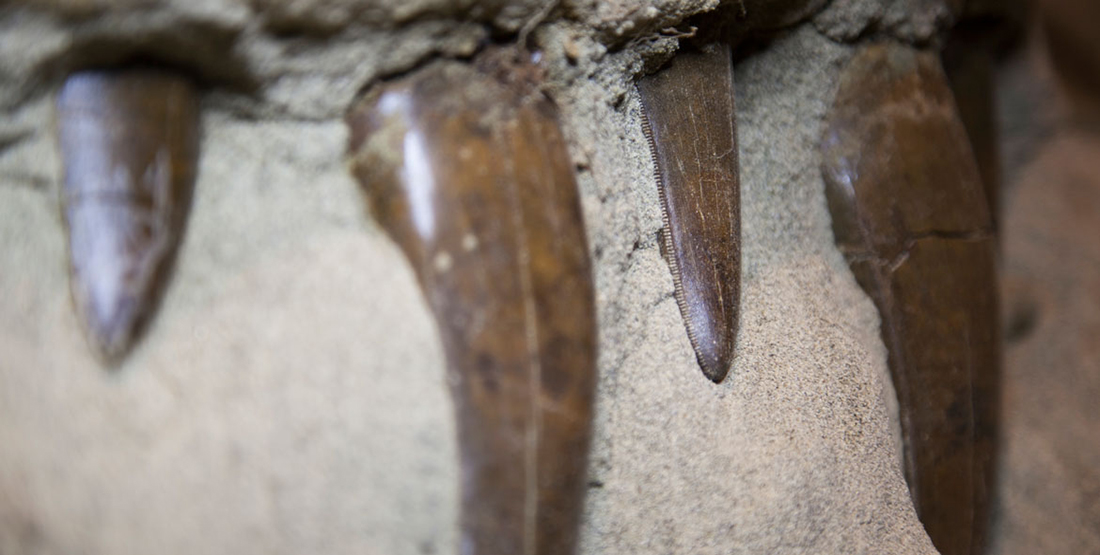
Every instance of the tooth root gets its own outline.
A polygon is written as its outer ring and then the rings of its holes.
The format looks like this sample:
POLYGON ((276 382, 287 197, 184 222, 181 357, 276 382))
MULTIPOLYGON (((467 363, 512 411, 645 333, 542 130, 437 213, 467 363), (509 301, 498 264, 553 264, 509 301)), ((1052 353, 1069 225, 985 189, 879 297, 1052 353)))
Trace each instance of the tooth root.
POLYGON ((823 171, 836 239, 857 280, 875 303, 881 315, 881 330, 899 400, 907 478, 917 512, 936 547, 946 555, 981 553, 987 523, 997 421, 999 358, 995 255, 991 223, 979 173, 937 57, 901 46, 880 44, 862 48, 843 71, 835 102, 827 118, 822 143, 823 171))
POLYGON ((522 64, 500 71, 510 53, 506 50, 484 54, 477 67, 453 61, 439 61, 401 79, 375 87, 349 113, 351 168, 364 190, 375 218, 406 254, 434 313, 446 354, 457 417, 462 475, 461 530, 463 554, 573 554, 583 498, 596 366, 596 329, 593 286, 578 193, 554 106, 536 90, 526 88, 518 77, 532 74, 533 69, 522 64))
POLYGON ((664 219, 663 251, 673 274, 676 298, 698 361, 705 376, 718 383, 727 375, 733 359, 738 325, 740 282, 740 184, 735 122, 732 63, 728 45, 710 44, 700 50, 686 49, 678 53, 664 69, 639 81, 638 88, 643 106, 644 126, 653 154, 664 219))
POLYGON ((82 71, 67 78, 57 102, 57 128, 64 174, 63 211, 68 230, 72 295, 86 335, 95 352, 107 363, 117 363, 129 350, 155 308, 171 268, 189 208, 195 176, 199 138, 197 94, 190 80, 170 73, 151 70, 82 71))

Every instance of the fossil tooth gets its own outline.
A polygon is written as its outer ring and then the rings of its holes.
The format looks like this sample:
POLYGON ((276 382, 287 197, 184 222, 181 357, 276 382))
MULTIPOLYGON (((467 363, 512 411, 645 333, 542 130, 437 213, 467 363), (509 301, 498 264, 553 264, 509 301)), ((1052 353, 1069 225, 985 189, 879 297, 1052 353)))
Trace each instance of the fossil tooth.
POLYGON ((835 102, 827 119, 822 143, 823 171, 836 239, 859 283, 876 304, 881 316, 881 330, 900 404, 906 472, 916 509, 935 546, 946 555, 981 552, 988 514, 997 421, 999 358, 995 254, 990 218, 977 167, 943 73, 935 57, 903 46, 880 44, 862 48, 843 71, 835 102))
POLYGON ((1039 35, 1046 48, 1055 82, 1062 93, 1071 119, 1089 129, 1095 129, 1100 119, 1100 35, 1096 31, 1096 23, 1100 17, 1100 3, 1088 0, 1048 0, 1033 4, 1041 31, 1039 35))
POLYGON ((733 358, 738 324, 740 280, 740 189, 734 106, 732 62, 729 47, 721 44, 710 44, 699 50, 684 50, 678 53, 666 68, 639 81, 638 87, 643 107, 643 126, 650 144, 656 168, 664 222, 661 236, 663 248, 674 278, 676 298, 698 361, 707 378, 719 383, 727 374, 733 358))
POLYGON ((791 26, 810 17, 828 4, 827 0, 739 0, 735 2, 723 3, 716 15, 731 21, 737 35, 772 31, 791 26))
POLYGON ((407 76, 375 87, 349 112, 351 170, 364 189, 374 216, 404 252, 434 313, 445 350, 457 415, 462 477, 461 552, 473 554, 570 554, 575 547, 584 489, 596 363, 596 329, 593 286, 578 193, 554 106, 540 92, 521 83, 533 69, 517 61, 509 68, 507 50, 483 54, 477 66, 453 61, 438 61, 407 76))
POLYGON ((165 71, 134 69, 78 72, 67 78, 57 101, 57 128, 64 173, 63 210, 68 228, 72 295, 87 337, 96 352, 107 362, 117 362, 128 350, 153 312, 171 268, 188 212, 196 171, 199 134, 196 90, 188 79, 165 71))
POLYGON ((960 118, 966 131, 975 156, 994 227, 997 227, 1000 199, 1001 180, 1000 169, 1001 165, 998 138, 999 134, 996 111, 995 71, 998 43, 1004 34, 986 28, 986 21, 970 23, 964 21, 954 28, 944 48, 942 55, 944 69, 951 87, 960 118))

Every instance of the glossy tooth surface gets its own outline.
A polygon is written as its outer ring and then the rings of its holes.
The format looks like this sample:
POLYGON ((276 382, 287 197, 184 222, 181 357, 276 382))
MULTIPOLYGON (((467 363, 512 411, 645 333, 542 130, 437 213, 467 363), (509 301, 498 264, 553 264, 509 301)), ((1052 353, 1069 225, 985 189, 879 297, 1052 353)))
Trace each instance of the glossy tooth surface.
POLYGON ((520 82, 534 70, 512 58, 507 50, 483 55, 477 66, 451 61, 436 62, 405 77, 373 88, 349 113, 351 169, 363 187, 375 218, 407 255, 434 313, 447 357, 452 394, 456 405, 462 474, 461 551, 470 554, 568 554, 574 552, 583 497, 596 368, 596 325, 591 272, 578 194, 555 107, 538 91, 520 82))
POLYGON ((188 79, 152 69, 78 72, 67 79, 57 101, 57 128, 64 173, 63 212, 68 227, 72 294, 87 337, 97 354, 108 363, 116 362, 128 351, 154 311, 171 268, 189 208, 195 177, 199 137, 199 115, 196 91, 188 79))
POLYGON ((981 552, 988 514, 997 413, 999 358, 995 257, 990 220, 977 167, 937 58, 905 47, 879 44, 862 48, 844 69, 834 106, 827 119, 823 139, 823 170, 836 239, 858 281, 879 308, 883 336, 900 405, 907 477, 917 512, 936 547, 946 555, 981 552))
POLYGON ((734 106, 732 62, 729 47, 712 43, 700 50, 682 50, 660 71, 639 81, 638 88, 642 101, 646 134, 654 157, 663 215, 662 247, 673 274, 676 298, 698 361, 706 377, 718 383, 727 375, 733 358, 738 325, 740 280, 740 189, 734 106))

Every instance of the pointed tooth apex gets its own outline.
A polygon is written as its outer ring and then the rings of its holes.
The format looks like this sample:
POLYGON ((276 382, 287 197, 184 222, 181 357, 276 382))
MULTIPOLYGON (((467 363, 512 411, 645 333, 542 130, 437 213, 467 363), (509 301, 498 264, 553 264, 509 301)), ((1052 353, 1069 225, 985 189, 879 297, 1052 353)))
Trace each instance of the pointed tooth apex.
POLYGON ((697 359, 704 374, 708 379, 719 384, 727 375, 731 366, 733 357, 733 342, 723 337, 718 337, 715 341, 703 340, 701 345, 695 348, 697 359))
POLYGON ((128 349, 139 320, 132 292, 126 289, 127 275, 133 269, 134 261, 126 246, 126 236, 129 232, 127 208, 100 203, 84 203, 69 208, 67 215, 70 237, 73 294, 89 341, 103 360, 112 361, 119 359, 128 349))
POLYGON ((198 110, 196 92, 188 79, 170 73, 146 70, 80 72, 69 77, 59 95, 57 124, 65 180, 63 198, 65 219, 68 229, 72 294, 87 339, 101 359, 110 364, 119 361, 129 350, 154 310, 173 261, 190 204, 198 152, 198 110))
POLYGON ((637 83, 643 109, 643 128, 649 141, 655 164, 664 225, 660 238, 661 250, 672 271, 676 297, 692 346, 704 375, 716 383, 725 378, 732 362, 738 325, 740 278, 740 184, 734 109, 733 72, 729 46, 711 43, 699 49, 685 48, 674 57, 668 66, 637 83))

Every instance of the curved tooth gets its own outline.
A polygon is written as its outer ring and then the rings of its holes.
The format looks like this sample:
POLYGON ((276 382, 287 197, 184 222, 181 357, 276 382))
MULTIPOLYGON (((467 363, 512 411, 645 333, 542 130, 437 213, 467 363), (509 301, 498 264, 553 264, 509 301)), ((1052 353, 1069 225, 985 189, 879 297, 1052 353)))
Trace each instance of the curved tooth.
POLYGON ((473 554, 570 554, 575 547, 584 489, 596 363, 596 328, 593 287, 578 193, 554 106, 542 94, 519 83, 531 67, 502 68, 487 62, 478 67, 445 60, 372 90, 349 112, 351 167, 366 193, 375 218, 404 251, 435 314, 445 351, 457 415, 462 475, 461 552, 473 554))
POLYGON ((63 210, 68 228, 72 295, 88 341, 100 357, 110 363, 117 362, 130 348, 156 306, 174 259, 189 208, 196 170, 199 135, 197 94, 189 80, 171 73, 150 70, 82 71, 67 78, 57 101, 57 127, 64 173, 63 210))
POLYGON ((827 119, 822 143, 823 171, 836 239, 856 278, 875 303, 881 315, 881 330, 900 404, 906 472, 916 509, 935 546, 946 555, 981 552, 987 523, 997 421, 999 358, 995 250, 990 219, 977 166, 936 56, 900 46, 880 44, 861 48, 843 71, 835 102, 827 119))
POLYGON ((738 325, 740 282, 740 188, 734 105, 732 62, 728 45, 710 44, 700 50, 687 49, 678 53, 666 68, 641 80, 638 85, 643 107, 643 126, 653 154, 663 214, 662 246, 673 275, 676 298, 698 361, 705 376, 718 383, 727 375, 733 359, 738 325))
POLYGON ((990 27, 987 18, 970 21, 964 20, 954 27, 944 47, 942 57, 945 72, 953 94, 960 118, 974 152, 995 231, 998 224, 1001 199, 1000 157, 998 139, 999 134, 996 110, 996 63, 998 43, 1009 32, 1001 28, 990 27))

